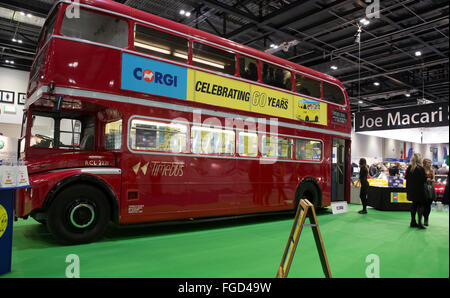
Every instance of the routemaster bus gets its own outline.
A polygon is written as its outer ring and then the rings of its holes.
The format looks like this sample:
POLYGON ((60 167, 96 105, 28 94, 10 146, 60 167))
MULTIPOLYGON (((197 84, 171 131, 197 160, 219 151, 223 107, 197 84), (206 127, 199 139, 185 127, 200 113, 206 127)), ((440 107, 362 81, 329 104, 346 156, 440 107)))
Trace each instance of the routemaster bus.
POLYGON ((85 243, 98 240, 110 222, 123 225, 162 221, 231 216, 287 210, 295 210, 300 198, 306 197, 317 207, 330 205, 331 200, 349 200, 351 123, 348 97, 342 83, 330 76, 226 39, 108 0, 84 0, 73 2, 66 0, 55 3, 41 32, 36 55, 31 69, 20 141, 20 156, 26 163, 32 188, 18 192, 15 208, 16 218, 32 218, 46 225, 55 238, 65 243, 85 243), (314 101, 316 119, 309 121, 298 119, 303 110, 299 102, 314 101))

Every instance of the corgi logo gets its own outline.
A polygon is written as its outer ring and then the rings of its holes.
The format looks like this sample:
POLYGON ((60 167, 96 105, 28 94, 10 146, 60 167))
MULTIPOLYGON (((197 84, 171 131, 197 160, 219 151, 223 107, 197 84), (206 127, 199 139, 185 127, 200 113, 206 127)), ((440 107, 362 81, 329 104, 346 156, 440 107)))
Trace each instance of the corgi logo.
POLYGON ((141 68, 135 68, 133 74, 135 78, 135 79, 140 80, 138 81, 144 80, 149 83, 155 82, 153 83, 158 84, 169 86, 177 87, 178 79, 178 77, 170 74, 164 74, 160 72, 154 72, 148 69, 144 70, 141 68))
POLYGON ((148 82, 150 83, 151 82, 154 80, 154 73, 150 70, 145 70, 143 73, 143 79, 148 82))

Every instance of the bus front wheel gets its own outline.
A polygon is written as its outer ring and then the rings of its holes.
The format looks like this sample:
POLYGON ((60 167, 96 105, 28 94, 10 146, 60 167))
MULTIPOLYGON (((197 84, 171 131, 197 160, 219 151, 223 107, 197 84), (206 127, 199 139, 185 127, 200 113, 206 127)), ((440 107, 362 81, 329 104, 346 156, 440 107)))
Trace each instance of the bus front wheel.
POLYGON ((109 222, 110 216, 110 206, 103 192, 94 186, 85 184, 78 184, 67 187, 60 192, 52 203, 48 211, 47 218, 47 226, 49 230, 55 238, 55 239, 64 244, 79 244, 92 242, 97 240, 105 231, 109 222))

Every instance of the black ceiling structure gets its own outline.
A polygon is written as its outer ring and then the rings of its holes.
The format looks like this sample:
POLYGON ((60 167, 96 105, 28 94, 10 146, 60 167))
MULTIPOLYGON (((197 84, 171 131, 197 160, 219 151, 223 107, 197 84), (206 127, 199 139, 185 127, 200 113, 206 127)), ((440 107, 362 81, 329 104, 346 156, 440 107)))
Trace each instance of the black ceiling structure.
MULTIPOLYGON (((114 0, 126 5, 167 18, 263 51, 269 50, 275 55, 336 77, 345 84, 350 99, 352 111, 414 105, 425 99, 434 102, 449 102, 449 0, 290 0, 201 0, 114 0), (356 43, 356 33, 361 27, 360 43, 356 43), (376 12, 375 17, 368 18, 366 12, 376 12), (370 23, 364 25, 361 21, 365 17, 370 23), (189 16, 180 14, 181 10, 189 12, 189 16), (415 55, 420 50, 421 56, 415 55)), ((40 30, 40 26, 17 21, 0 16, 0 66, 25 70, 29 70, 33 59, 40 30), (6 60, 14 60, 14 64, 7 63, 6 60), (19 37, 22 43, 14 42, 19 37)), ((39 17, 45 17, 56 0, 0 0, 0 8, 5 8, 39 17)))

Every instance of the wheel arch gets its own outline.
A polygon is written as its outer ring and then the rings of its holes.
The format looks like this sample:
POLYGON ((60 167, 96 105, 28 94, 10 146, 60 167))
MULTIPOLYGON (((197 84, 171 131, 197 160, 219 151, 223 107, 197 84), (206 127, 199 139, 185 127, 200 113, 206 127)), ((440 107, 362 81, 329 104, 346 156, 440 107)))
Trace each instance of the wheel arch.
POLYGON ((119 205, 118 200, 116 195, 110 186, 103 180, 95 176, 86 174, 78 174, 67 177, 55 184, 52 188, 48 193, 44 201, 42 208, 43 210, 47 210, 60 192, 70 186, 78 184, 88 184, 92 186, 96 187, 102 191, 105 195, 111 207, 111 212, 110 217, 113 222, 118 223, 119 219, 119 205))
POLYGON ((316 207, 321 207, 322 205, 322 191, 319 184, 317 180, 313 177, 308 176, 302 179, 297 188, 295 198, 295 207, 297 208, 300 198, 300 194, 302 194, 302 191, 307 190, 309 186, 307 185, 311 185, 316 189, 317 193, 317 199, 312 202, 315 206, 316 207))

